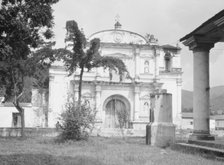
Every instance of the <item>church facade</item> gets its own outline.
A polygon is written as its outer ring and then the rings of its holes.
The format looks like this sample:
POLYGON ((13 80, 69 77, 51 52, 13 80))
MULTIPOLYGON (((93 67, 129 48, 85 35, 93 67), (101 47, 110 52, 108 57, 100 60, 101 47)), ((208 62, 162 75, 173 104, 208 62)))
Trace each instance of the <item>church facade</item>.
MULTIPOLYGON (((103 56, 110 56, 119 58, 123 60, 126 66, 130 76, 129 78, 125 76, 121 77, 115 72, 102 68, 97 68, 83 74, 83 80, 82 99, 89 104, 89 106, 97 111, 96 116, 96 125, 98 129, 102 130, 118 128, 117 111, 124 109, 128 112, 128 124, 125 128, 137 130, 144 130, 146 125, 151 121, 150 112, 152 105, 150 98, 150 95, 156 91, 166 90, 167 92, 172 94, 172 115, 174 124, 180 127, 181 121, 181 77, 182 73, 180 61, 180 48, 175 46, 167 45, 160 46, 152 34, 145 37, 137 33, 126 30, 123 30, 120 23, 117 21, 113 29, 99 31, 91 35, 88 39, 88 41, 95 38, 99 38, 101 42, 100 53, 103 56)), ((50 69, 49 96, 49 103, 48 126, 51 127, 55 127, 59 114, 62 112, 70 94, 74 94, 77 100, 78 94, 79 71, 75 72, 72 76, 68 77, 63 64, 56 61, 50 69)))

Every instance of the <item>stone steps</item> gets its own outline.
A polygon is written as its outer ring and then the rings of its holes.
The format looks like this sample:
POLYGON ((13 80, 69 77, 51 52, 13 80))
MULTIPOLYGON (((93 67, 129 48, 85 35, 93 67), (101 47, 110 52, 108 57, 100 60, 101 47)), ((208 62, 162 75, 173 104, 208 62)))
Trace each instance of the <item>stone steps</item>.
MULTIPOLYGON (((224 149, 219 147, 217 147, 211 143, 200 141, 194 142, 195 143, 194 145, 191 141, 191 145, 190 143, 177 143, 172 146, 171 149, 181 151, 192 154, 198 154, 206 158, 214 159, 222 161, 224 161, 224 149), (198 142, 200 143, 197 143, 198 142), (204 145, 205 144, 207 145, 204 145)), ((222 146, 221 144, 220 146, 222 146)))
POLYGON ((192 140, 187 142, 190 144, 193 144, 203 146, 209 147, 213 148, 220 149, 224 150, 224 142, 222 141, 214 140, 216 141, 200 141, 196 140, 192 141, 192 140))

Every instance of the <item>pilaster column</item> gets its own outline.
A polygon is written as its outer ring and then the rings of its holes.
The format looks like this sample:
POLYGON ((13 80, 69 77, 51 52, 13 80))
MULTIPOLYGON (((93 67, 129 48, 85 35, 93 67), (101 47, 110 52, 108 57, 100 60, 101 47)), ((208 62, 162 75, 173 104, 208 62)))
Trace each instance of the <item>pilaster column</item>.
POLYGON ((140 96, 140 88, 139 87, 135 87, 134 90, 134 100, 135 98, 134 107, 134 121, 138 120, 139 118, 140 103, 139 94, 140 96))
POLYGON ((101 86, 97 85, 96 88, 95 98, 96 110, 97 111, 96 115, 96 119, 98 120, 102 120, 102 108, 100 108, 101 104, 101 86))
POLYGON ((181 107, 182 103, 181 103, 182 101, 181 96, 182 96, 181 92, 182 80, 183 79, 179 78, 176 80, 177 89, 176 87, 177 91, 177 98, 176 109, 176 113, 175 111, 173 122, 177 127, 179 130, 181 127, 181 107))
POLYGON ((139 58, 140 54, 140 49, 138 48, 136 48, 134 54, 135 52, 135 78, 139 79, 137 78, 139 78, 140 68, 140 56, 139 58))
POLYGON ((209 40, 206 40, 202 38, 198 37, 191 37, 191 38, 187 40, 184 44, 190 47, 191 50, 193 50, 193 66, 194 80, 193 107, 193 114, 194 128, 193 133, 189 138, 189 140, 214 140, 214 137, 210 135, 209 124, 210 117, 209 114, 210 114, 209 109, 209 99, 210 101, 209 91, 210 87, 209 86, 209 53, 210 49, 214 46, 214 42, 209 40))
POLYGON ((160 50, 155 46, 153 49, 154 53, 155 63, 155 69, 154 67, 155 71, 154 73, 155 75, 155 79, 157 79, 159 74, 159 62, 160 50))

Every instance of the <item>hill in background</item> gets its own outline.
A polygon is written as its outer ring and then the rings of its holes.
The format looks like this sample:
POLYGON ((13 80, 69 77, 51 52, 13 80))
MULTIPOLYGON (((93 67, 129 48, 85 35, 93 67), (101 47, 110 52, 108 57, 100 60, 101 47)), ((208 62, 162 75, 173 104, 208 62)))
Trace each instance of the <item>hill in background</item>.
MULTIPOLYGON (((224 113, 224 86, 218 86, 216 87, 212 87, 210 90, 210 99, 211 111, 217 113, 217 112, 220 113, 223 111, 224 113)), ((193 92, 191 91, 186 90, 182 90, 182 112, 189 112, 193 110, 193 92)))

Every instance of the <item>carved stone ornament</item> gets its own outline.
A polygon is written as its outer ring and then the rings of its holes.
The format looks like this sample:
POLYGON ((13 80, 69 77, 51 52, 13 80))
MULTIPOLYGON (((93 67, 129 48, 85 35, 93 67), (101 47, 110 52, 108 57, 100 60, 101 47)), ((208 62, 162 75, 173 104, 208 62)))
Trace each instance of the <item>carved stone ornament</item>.
POLYGON ((123 35, 121 33, 117 32, 116 31, 113 35, 113 38, 116 43, 118 43, 122 42, 123 38, 123 35))

